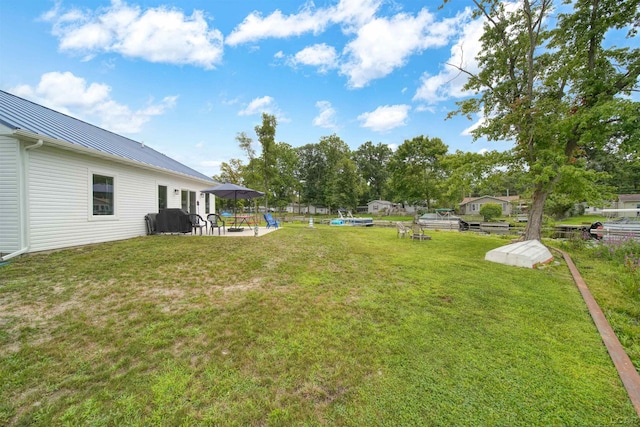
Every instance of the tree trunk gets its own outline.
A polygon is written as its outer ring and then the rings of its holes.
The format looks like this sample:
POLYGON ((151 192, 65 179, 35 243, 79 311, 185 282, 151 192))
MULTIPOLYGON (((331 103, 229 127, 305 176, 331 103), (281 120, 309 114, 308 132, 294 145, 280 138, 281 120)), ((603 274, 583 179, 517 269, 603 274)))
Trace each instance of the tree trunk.
POLYGON ((541 234, 544 211, 544 205, 549 192, 542 189, 541 186, 537 186, 534 192, 532 205, 529 213, 527 225, 525 231, 524 240, 541 240, 541 234))

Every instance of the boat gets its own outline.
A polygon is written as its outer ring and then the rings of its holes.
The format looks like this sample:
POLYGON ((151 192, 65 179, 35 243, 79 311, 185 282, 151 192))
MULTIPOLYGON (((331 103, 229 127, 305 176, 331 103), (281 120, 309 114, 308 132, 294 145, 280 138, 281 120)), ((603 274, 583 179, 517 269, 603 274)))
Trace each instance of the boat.
POLYGON ((329 225, 336 226, 364 226, 369 227, 374 225, 373 218, 365 218, 353 217, 350 211, 339 209, 338 211, 339 217, 331 220, 329 225))
POLYGON ((427 228, 449 230, 458 230, 462 229, 462 225, 461 218, 454 215, 452 210, 441 209, 437 209, 435 213, 425 213, 417 219, 417 223, 427 228))
POLYGON ((632 214, 636 214, 632 216, 621 216, 617 218, 607 220, 601 223, 600 222, 593 224, 590 231, 597 236, 601 238, 604 236, 629 236, 635 238, 640 238, 640 208, 635 209, 603 209, 602 213, 608 214, 612 213, 620 215, 632 214))

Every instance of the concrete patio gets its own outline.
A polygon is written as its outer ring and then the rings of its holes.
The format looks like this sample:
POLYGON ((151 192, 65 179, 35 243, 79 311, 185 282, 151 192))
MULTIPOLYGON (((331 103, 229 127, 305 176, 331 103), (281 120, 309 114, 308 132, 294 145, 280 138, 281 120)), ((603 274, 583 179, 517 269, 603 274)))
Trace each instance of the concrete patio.
MULTIPOLYGON (((203 236, 220 237, 256 237, 254 227, 246 227, 241 227, 243 231, 238 231, 230 232, 227 228, 226 232, 221 232, 219 236, 217 228, 213 230, 213 234, 203 233, 203 236)), ((257 237, 260 237, 278 230, 280 228, 277 229, 273 227, 267 229, 264 225, 258 228, 258 233, 257 237)), ((198 235, 199 237, 199 233, 195 234, 185 234, 189 236, 198 235)))

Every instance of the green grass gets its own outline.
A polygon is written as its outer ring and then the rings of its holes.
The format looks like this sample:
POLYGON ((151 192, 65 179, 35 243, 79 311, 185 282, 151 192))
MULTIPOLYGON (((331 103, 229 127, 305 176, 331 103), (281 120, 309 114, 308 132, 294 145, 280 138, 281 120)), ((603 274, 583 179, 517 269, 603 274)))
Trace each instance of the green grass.
POLYGON ((468 234, 434 232, 432 241, 397 240, 395 229, 289 225, 260 239, 171 236, 153 236, 21 258, 0 269, 0 424, 17 425, 434 425, 523 425, 636 425, 640 423, 570 276, 561 263, 539 270, 519 269, 483 261, 485 252, 507 242, 498 238, 468 234))
POLYGON ((554 244, 571 253, 573 259, 581 274, 589 286, 591 292, 605 314, 616 335, 638 371, 640 368, 640 241, 622 237, 609 242, 589 240, 572 240, 554 244))
POLYGON ((577 225, 581 225, 592 224, 596 222, 603 222, 607 219, 601 215, 582 215, 580 216, 571 217, 560 220, 556 224, 577 225))

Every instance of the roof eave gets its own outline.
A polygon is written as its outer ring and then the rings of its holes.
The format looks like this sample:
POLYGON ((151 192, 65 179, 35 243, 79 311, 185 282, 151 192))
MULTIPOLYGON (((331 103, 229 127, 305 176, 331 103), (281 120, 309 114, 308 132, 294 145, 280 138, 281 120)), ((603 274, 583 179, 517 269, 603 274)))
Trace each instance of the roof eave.
POLYGON ((198 181, 209 186, 214 180, 206 180, 190 175, 148 164, 138 161, 107 153, 91 148, 84 147, 70 142, 53 138, 21 129, 16 129, 12 131, 12 135, 19 138, 36 141, 41 140, 47 145, 54 146, 58 148, 80 153, 91 156, 113 161, 119 163, 125 164, 148 170, 157 171, 179 177, 198 181))

